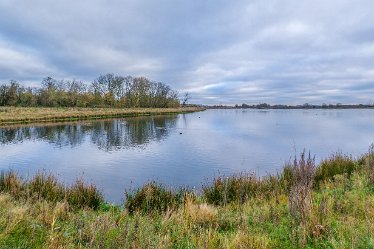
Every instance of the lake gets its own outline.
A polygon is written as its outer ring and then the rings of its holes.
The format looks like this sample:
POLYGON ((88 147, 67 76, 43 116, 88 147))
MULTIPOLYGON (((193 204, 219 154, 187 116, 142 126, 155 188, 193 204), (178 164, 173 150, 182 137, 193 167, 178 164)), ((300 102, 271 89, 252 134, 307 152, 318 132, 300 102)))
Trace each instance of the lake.
POLYGON ((52 173, 65 183, 70 184, 78 177, 83 177, 85 181, 95 183, 109 201, 119 203, 123 200, 125 189, 134 188, 154 179, 171 187, 190 186, 199 190, 203 184, 220 174, 229 174, 243 172, 253 172, 260 176, 280 171, 284 164, 305 149, 315 155, 317 162, 335 152, 341 152, 357 156, 367 152, 370 144, 374 142, 374 110, 366 109, 342 110, 268 110, 235 109, 231 110, 209 110, 195 113, 163 116, 141 117, 57 124, 30 125, 0 128, 0 170, 13 169, 25 178, 41 170, 52 173))

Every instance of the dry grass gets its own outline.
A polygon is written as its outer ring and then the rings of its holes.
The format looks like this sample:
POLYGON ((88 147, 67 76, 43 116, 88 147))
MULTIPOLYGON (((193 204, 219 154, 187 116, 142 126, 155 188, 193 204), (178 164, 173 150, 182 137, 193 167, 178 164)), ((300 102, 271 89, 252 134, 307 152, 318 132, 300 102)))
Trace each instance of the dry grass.
POLYGON ((196 203, 194 199, 190 198, 187 198, 184 203, 185 219, 194 224, 196 224, 202 226, 208 225, 210 224, 214 224, 218 222, 218 209, 215 207, 211 205, 204 203, 196 203))
POLYGON ((0 107, 0 126, 21 123, 50 122, 57 122, 73 120, 79 120, 98 119, 122 117, 155 115, 177 113, 185 113, 198 111, 202 111, 204 108, 192 107, 170 108, 56 108, 34 107, 0 107))

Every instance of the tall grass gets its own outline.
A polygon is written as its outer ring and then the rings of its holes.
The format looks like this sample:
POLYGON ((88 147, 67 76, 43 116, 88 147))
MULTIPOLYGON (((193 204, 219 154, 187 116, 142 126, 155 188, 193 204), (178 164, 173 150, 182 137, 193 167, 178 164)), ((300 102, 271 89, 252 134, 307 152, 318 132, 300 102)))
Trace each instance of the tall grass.
POLYGON ((333 179, 335 175, 346 174, 349 176, 353 173, 358 165, 357 164, 352 158, 352 156, 345 155, 341 153, 338 153, 334 154, 328 158, 322 161, 317 170, 316 173, 314 181, 317 187, 322 181, 329 180, 333 180, 333 179))
POLYGON ((315 161, 315 157, 311 157, 310 152, 306 158, 305 151, 301 154, 299 159, 295 157, 294 162, 292 169, 292 173, 294 181, 290 188, 289 199, 289 208, 291 216, 292 216, 301 230, 300 239, 299 241, 300 245, 304 247, 306 244, 307 239, 308 231, 307 232, 312 211, 312 204, 313 202, 312 197, 313 183, 315 178, 316 170, 315 161))
POLYGON ((367 154, 365 157, 365 161, 368 179, 368 183, 373 186, 374 186, 374 144, 371 144, 371 145, 367 154))
POLYGON ((1 171, 0 174, 0 192, 5 192, 9 193, 13 196, 17 198, 19 198, 22 191, 22 186, 23 184, 21 180, 15 171, 11 171, 5 172, 6 171, 1 171))
POLYGON ((254 173, 242 173, 229 176, 219 176, 213 180, 212 184, 205 184, 202 189, 203 191, 203 197, 209 204, 220 205, 224 205, 232 203, 237 203, 242 204, 251 198, 262 197, 268 198, 278 194, 283 191, 283 182, 280 181, 280 176, 274 175, 276 176, 269 175, 265 177, 261 178, 257 177, 254 173))
POLYGON ((58 182, 56 178, 52 175, 44 172, 38 172, 29 180, 22 179, 15 171, 1 171, 0 176, 0 192, 7 193, 9 194, 18 200, 35 201, 46 201, 54 203, 66 201, 71 209, 78 209, 85 208, 98 209, 101 203, 104 203, 103 195, 98 190, 95 185, 85 183, 82 179, 78 179, 74 185, 66 186, 58 182))
POLYGON ((163 185, 153 181, 146 184, 142 187, 134 191, 125 191, 126 200, 125 207, 131 214, 135 212, 140 212, 144 214, 150 213, 154 213, 165 212, 169 210, 174 210, 180 205, 183 194, 183 189, 178 193, 168 189, 163 185))
POLYGON ((261 189, 261 183, 259 179, 253 174, 246 174, 242 173, 242 174, 235 175, 226 177, 227 176, 219 176, 218 178, 214 179, 212 185, 205 185, 203 188, 203 194, 207 202, 211 204, 220 205, 225 205, 232 202, 243 203, 251 197, 253 197, 258 194, 261 189))
POLYGON ((113 206, 104 202, 101 194, 94 185, 89 185, 79 179, 73 184, 68 186, 61 184, 51 174, 39 173, 27 180, 22 179, 15 171, 1 172, 0 177, 0 248, 88 248, 373 248, 374 233, 374 197, 369 176, 374 153, 372 149, 361 159, 355 160, 348 156, 334 154, 317 165, 313 156, 304 152, 288 165, 277 175, 269 175, 261 178, 249 173, 243 173, 230 176, 219 176, 203 186, 201 196, 183 189, 173 190, 155 182, 150 182, 135 190, 126 192, 126 200, 123 206, 113 206), (355 166, 351 167, 351 160, 355 166))
POLYGON ((31 180, 23 183, 27 195, 32 198, 36 198, 53 202, 61 201, 65 196, 65 187, 57 181, 56 177, 51 174, 48 174, 44 172, 38 172, 35 176, 31 178, 31 180))
POLYGON ((70 205, 74 208, 79 209, 87 207, 95 210, 99 208, 100 206, 104 201, 104 199, 102 193, 98 191, 95 185, 91 184, 86 184, 83 180, 82 178, 76 180, 75 184, 74 184, 66 189, 66 199, 69 204, 70 205))

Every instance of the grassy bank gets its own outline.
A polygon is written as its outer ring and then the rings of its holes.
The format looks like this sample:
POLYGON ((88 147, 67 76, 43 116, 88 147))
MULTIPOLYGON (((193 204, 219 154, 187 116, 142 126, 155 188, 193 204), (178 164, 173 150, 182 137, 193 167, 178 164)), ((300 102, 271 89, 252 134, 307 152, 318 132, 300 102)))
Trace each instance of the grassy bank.
POLYGON ((203 110, 202 108, 194 107, 168 108, 56 108, 34 107, 0 107, 0 126, 12 124, 43 122, 56 122, 78 120, 100 119, 107 118, 113 118, 137 116, 157 115, 161 114, 184 113, 199 111, 203 110))
POLYGON ((200 194, 187 189, 171 190, 159 183, 151 182, 136 190, 125 193, 127 201, 121 206, 111 205, 103 201, 102 196, 95 186, 86 184, 79 180, 71 186, 61 185, 52 175, 38 174, 30 179, 21 179, 13 172, 3 172, 0 178, 0 247, 11 248, 374 248, 374 151, 372 147, 367 154, 355 159, 347 155, 335 154, 315 166, 314 158, 304 153, 283 169, 279 174, 260 178, 248 173, 219 177, 204 185, 200 194))

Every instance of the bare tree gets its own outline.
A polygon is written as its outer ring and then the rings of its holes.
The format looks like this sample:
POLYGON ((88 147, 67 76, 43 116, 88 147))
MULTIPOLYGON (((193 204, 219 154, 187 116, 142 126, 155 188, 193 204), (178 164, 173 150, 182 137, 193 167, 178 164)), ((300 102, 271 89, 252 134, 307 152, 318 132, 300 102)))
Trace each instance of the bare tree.
POLYGON ((189 93, 190 92, 186 92, 183 97, 182 100, 182 106, 185 106, 187 103, 191 98, 191 97, 189 93))

